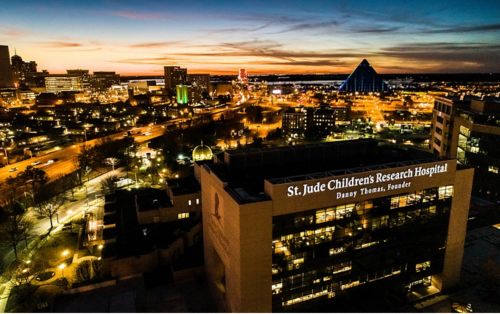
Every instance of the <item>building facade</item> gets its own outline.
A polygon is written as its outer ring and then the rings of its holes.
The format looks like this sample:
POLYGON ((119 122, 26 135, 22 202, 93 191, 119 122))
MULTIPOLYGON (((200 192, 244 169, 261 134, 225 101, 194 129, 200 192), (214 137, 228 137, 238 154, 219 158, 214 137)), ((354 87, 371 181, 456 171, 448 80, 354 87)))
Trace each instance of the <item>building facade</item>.
POLYGON ((205 263, 207 276, 222 310, 241 312, 308 311, 315 306, 328 305, 329 311, 334 311, 335 304, 360 291, 381 285, 397 294, 404 295, 418 286, 431 285, 440 290, 449 288, 459 282, 473 171, 472 169, 457 169, 455 159, 442 160, 420 151, 393 147, 370 140, 359 140, 257 150, 230 151, 216 157, 212 163, 205 163, 200 167, 205 263))
POLYGON ((436 97, 433 113, 432 129, 430 145, 435 154, 442 157, 456 158, 458 163, 476 168, 475 169, 474 192, 485 198, 498 199, 500 193, 500 101, 493 99, 473 99, 436 97))
POLYGON ((49 75, 45 77, 45 87, 47 92, 52 93, 57 93, 67 91, 84 91, 84 82, 82 76, 76 75, 62 74, 64 75, 49 75))
POLYGON ((0 45, 0 88, 10 88, 14 87, 12 71, 10 61, 10 56, 8 46, 0 45))
POLYGON ((345 92, 357 92, 362 93, 379 92, 383 92, 388 90, 388 86, 369 63, 365 58, 362 61, 343 83, 338 90, 345 92))
POLYGON ((115 72, 109 71, 95 71, 91 77, 90 79, 90 83, 93 90, 98 91, 105 91, 114 85, 119 85, 120 83, 120 75, 115 72))
POLYGON ((37 65, 35 61, 23 61, 22 57, 18 55, 13 55, 11 59, 13 76, 14 82, 17 87, 24 87, 27 85, 27 81, 37 72, 37 65))
POLYGON ((282 112, 282 126, 285 133, 302 135, 309 130, 323 136, 330 134, 334 130, 337 120, 346 121, 348 108, 344 107, 337 107, 321 106, 317 108, 307 108, 303 107, 293 108, 289 108, 282 112))
POLYGON ((186 68, 182 68, 178 66, 165 66, 164 68, 165 86, 165 90, 168 91, 175 91, 177 85, 184 84, 187 82, 187 70, 186 68))

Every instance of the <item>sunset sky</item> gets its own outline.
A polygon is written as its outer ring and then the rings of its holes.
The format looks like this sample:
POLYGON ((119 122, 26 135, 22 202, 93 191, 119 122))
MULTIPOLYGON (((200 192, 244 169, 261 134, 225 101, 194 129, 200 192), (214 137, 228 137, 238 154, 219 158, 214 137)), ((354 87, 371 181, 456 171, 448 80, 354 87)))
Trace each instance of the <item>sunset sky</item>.
POLYGON ((271 0, 237 1, 119 1, 115 0, 101 1, 12 1, 2 1, 0 9, 0 45, 8 45, 12 55, 15 49, 24 60, 36 60, 40 69, 46 69, 53 73, 64 73, 65 69, 78 68, 116 71, 123 75, 132 74, 162 74, 164 65, 180 65, 188 68, 189 73, 235 74, 240 67, 247 68, 250 74, 265 73, 349 73, 363 58, 367 58, 377 71, 383 73, 454 72, 500 72, 500 1, 435 1, 332 1, 275 1, 271 0))

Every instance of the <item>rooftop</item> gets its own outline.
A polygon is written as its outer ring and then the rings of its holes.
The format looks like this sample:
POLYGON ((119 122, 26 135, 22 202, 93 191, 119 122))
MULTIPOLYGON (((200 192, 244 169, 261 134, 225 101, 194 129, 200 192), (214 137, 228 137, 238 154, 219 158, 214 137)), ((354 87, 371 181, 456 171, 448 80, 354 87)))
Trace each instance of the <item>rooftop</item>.
POLYGON ((436 161, 436 157, 430 153, 405 146, 398 146, 370 139, 360 139, 362 140, 344 141, 258 149, 254 148, 247 148, 225 152, 216 156, 213 162, 204 165, 220 179, 228 183, 226 189, 238 202, 243 203, 259 201, 269 199, 264 193, 264 181, 266 180, 276 184, 288 182, 306 180, 346 174, 427 162, 436 161))

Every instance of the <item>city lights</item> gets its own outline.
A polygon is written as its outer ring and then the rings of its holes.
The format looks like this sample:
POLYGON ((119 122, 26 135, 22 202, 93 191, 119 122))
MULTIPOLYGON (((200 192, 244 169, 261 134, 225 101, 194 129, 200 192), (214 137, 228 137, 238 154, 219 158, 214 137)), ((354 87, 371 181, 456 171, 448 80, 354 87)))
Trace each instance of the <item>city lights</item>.
POLYGON ((49 6, 35 1, 5 1, 0 14, 0 278, 0 312, 240 312, 484 312, 498 312, 498 242, 500 229, 497 208, 500 203, 500 80, 499 1, 484 1, 472 4, 465 1, 299 1, 290 2, 220 1, 96 1, 52 1, 49 6))

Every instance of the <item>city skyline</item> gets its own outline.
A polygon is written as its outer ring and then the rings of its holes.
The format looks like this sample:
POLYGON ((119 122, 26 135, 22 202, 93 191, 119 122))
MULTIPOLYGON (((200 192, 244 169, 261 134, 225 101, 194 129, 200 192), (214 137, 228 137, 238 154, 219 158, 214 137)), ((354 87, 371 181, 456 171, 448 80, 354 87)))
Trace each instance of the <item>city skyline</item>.
POLYGON ((249 74, 308 73, 350 73, 363 58, 368 58, 379 73, 413 73, 500 72, 500 67, 495 57, 500 54, 499 38, 500 34, 500 3, 493 1, 481 1, 472 5, 466 1, 451 1, 435 3, 428 1, 415 2, 411 6, 393 1, 380 1, 375 4, 369 1, 346 2, 342 1, 242 2, 219 1, 215 3, 194 1, 187 3, 138 3, 107 1, 88 1, 83 4, 73 1, 53 1, 42 5, 34 1, 4 3, 0 25, 0 43, 9 46, 11 56, 16 52, 26 60, 35 60, 41 69, 46 69, 52 73, 62 73, 71 68, 84 68, 94 71, 104 70, 115 71, 123 75, 162 75, 164 65, 177 65, 188 68, 190 73, 236 74, 239 67, 249 68, 249 74))

